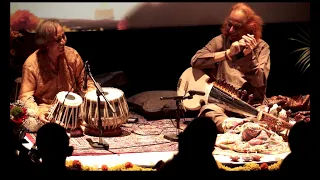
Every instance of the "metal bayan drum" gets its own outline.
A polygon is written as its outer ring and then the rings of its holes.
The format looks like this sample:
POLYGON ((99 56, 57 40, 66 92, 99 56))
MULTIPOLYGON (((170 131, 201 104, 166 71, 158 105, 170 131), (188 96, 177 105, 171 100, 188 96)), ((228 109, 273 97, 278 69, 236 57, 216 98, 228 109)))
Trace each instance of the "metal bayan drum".
POLYGON ((65 128, 70 134, 72 137, 79 136, 83 135, 83 132, 81 128, 82 123, 81 114, 81 105, 83 102, 83 100, 80 95, 77 94, 72 92, 62 91, 57 94, 49 110, 48 120, 49 118, 49 120, 58 124, 65 128))
POLYGON ((100 111, 102 124, 103 131, 102 132, 102 136, 118 136, 122 134, 120 126, 128 121, 129 114, 129 110, 128 105, 126 99, 122 90, 116 88, 110 87, 103 87, 102 89, 105 97, 110 103, 116 112, 114 114, 109 106, 109 105, 101 95, 100 98, 100 110, 98 110, 97 94, 95 89, 86 93, 84 98, 82 118, 85 122, 85 128, 84 133, 88 135, 96 136, 100 136, 99 127, 98 129, 99 112, 100 111))

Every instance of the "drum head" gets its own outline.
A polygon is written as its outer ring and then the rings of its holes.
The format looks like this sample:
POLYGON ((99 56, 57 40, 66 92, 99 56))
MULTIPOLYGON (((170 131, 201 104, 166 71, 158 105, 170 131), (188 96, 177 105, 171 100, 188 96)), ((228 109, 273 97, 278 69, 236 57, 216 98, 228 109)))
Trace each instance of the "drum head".
MULTIPOLYGON (((122 90, 116 88, 110 87, 104 87, 102 88, 103 92, 104 95, 108 101, 112 101, 119 98, 123 96, 123 94, 124 94, 122 90)), ((88 92, 87 92, 86 96, 85 94, 86 99, 93 101, 97 101, 97 97, 96 90, 92 90, 88 92)), ((102 97, 100 97, 100 101, 103 102, 105 102, 105 99, 102 97)))
POLYGON ((62 91, 57 94, 57 98, 60 103, 69 106, 73 107, 77 107, 81 105, 83 101, 80 95, 77 94, 72 92, 62 91))

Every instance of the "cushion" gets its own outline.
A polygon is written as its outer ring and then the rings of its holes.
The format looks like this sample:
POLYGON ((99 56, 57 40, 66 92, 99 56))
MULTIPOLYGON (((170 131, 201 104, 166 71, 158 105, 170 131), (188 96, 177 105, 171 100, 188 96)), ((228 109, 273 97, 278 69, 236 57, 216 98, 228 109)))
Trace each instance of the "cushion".
MULTIPOLYGON (((164 100, 159 99, 162 97, 172 97, 177 96, 177 92, 173 90, 155 90, 153 91, 147 91, 139 93, 128 98, 127 100, 130 110, 143 116, 144 116, 145 119, 149 120, 153 120, 171 118, 176 118, 176 112, 177 108, 176 106, 176 102, 174 99, 164 100)), ((184 113, 182 117, 182 114, 180 118, 189 116, 189 113, 184 113)), ((191 115, 194 117, 194 114, 191 115)))
POLYGON ((100 86, 105 87, 120 87, 126 85, 128 82, 126 74, 122 71, 116 71, 114 72, 110 72, 103 74, 97 75, 93 78, 97 81, 96 82, 100 83, 100 86))

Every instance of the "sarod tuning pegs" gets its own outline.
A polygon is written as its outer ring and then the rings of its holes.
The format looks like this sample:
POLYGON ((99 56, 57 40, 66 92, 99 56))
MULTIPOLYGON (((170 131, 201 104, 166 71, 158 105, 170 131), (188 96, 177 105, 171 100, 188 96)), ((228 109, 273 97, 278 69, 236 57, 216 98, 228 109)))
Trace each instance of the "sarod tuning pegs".
POLYGON ((249 105, 252 101, 254 97, 253 94, 251 94, 248 96, 248 100, 247 102, 249 105))
POLYGON ((245 99, 243 98, 247 95, 247 91, 246 90, 242 90, 241 92, 241 96, 240 99, 245 99))

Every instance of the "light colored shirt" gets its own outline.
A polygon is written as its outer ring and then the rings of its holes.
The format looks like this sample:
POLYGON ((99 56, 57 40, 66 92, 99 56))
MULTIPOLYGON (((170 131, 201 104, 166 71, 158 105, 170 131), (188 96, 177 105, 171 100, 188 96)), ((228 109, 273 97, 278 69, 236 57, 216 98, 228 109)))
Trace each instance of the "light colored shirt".
MULTIPOLYGON (((209 69, 214 76, 218 79, 223 79, 236 88, 239 88, 247 90, 248 94, 253 94, 254 98, 251 102, 251 104, 257 104, 261 103, 267 99, 266 94, 267 80, 270 70, 270 49, 268 44, 261 39, 257 41, 257 45, 250 54, 239 59, 234 55, 231 60, 227 60, 225 55, 221 62, 215 59, 215 53, 225 51, 230 48, 231 44, 230 40, 223 35, 220 35, 215 37, 204 47, 196 52, 196 53, 191 60, 191 66, 198 69, 209 69)), ((219 132, 223 132, 223 128, 222 125, 225 120, 230 117, 237 117, 235 113, 229 112, 213 103, 209 103, 201 107, 199 115, 203 114, 208 117, 212 118, 216 124, 219 132)), ((242 115, 238 117, 244 117, 242 115)))
POLYGON ((47 111, 50 106, 58 93, 62 91, 68 91, 73 92, 83 97, 86 92, 96 89, 93 82, 88 76, 88 89, 86 90, 83 89, 84 69, 84 65, 83 61, 80 56, 76 50, 70 47, 65 46, 65 53, 59 56, 57 69, 53 66, 45 50, 37 50, 29 56, 26 60, 23 65, 22 72, 22 79, 20 91, 18 99, 24 102, 30 107, 38 107, 38 114, 43 111, 47 111), (26 101, 29 99, 34 99, 34 101, 26 101))
POLYGON ((230 40, 223 35, 220 35, 215 37, 204 47, 196 52, 196 54, 192 57, 191 62, 191 66, 198 69, 212 69, 213 73, 217 79, 223 79, 234 86, 236 88, 242 88, 247 90, 249 94, 253 94, 254 97, 253 102, 261 102, 265 97, 267 85, 267 80, 270 70, 270 51, 269 46, 266 42, 261 39, 257 41, 257 45, 250 54, 242 58, 238 59, 233 55, 232 60, 223 60, 219 62, 215 61, 215 57, 208 57, 207 53, 213 53, 223 51, 225 51, 230 48, 231 43, 230 40))

